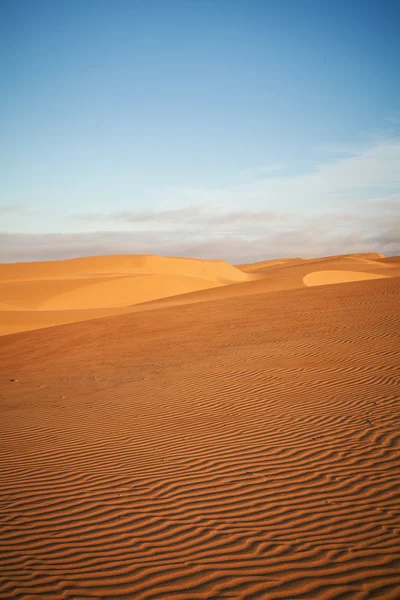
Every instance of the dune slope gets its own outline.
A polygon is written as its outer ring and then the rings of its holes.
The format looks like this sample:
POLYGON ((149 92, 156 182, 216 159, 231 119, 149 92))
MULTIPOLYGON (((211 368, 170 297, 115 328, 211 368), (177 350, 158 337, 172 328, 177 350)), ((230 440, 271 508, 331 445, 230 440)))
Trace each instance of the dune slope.
POLYGON ((6 264, 0 265, 0 335, 103 316, 125 312, 121 308, 172 296, 253 280, 257 275, 245 273, 224 261, 138 255, 125 256, 105 256, 47 262, 6 264))
POLYGON ((360 281, 372 279, 377 279, 385 277, 385 275, 373 273, 369 273, 346 270, 321 270, 308 273, 303 279, 304 284, 310 287, 319 285, 323 285, 356 281, 360 281))
POLYGON ((0 441, 1 445, 0 500, 2 527, 0 531, 0 598, 5 600, 162 599, 175 600, 260 599, 395 599, 400 597, 399 369, 400 279, 387 278, 240 296, 100 319, 7 336, 0 338, 0 441))
POLYGON ((312 285, 322 285, 382 277, 400 277, 400 262, 383 258, 377 254, 326 257, 321 259, 280 259, 233 266, 224 261, 138 255, 92 257, 53 262, 5 264, 0 266, 0 335, 35 329, 129 312, 141 312, 165 306, 180 305, 254 294, 296 289, 312 285))

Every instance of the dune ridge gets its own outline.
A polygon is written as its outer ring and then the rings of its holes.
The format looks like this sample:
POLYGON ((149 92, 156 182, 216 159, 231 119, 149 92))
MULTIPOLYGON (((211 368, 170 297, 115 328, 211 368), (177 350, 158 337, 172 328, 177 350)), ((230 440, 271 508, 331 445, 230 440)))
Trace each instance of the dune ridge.
POLYGON ((0 281, 4 281, 62 279, 81 277, 89 277, 101 275, 164 274, 168 273, 213 280, 219 279, 232 280, 246 280, 246 276, 233 266, 222 260, 211 260, 176 257, 165 257, 153 255, 107 255, 52 261, 17 263, 5 263, 0 265, 0 281))
MULTIPOLYGON (((0 598, 5 600, 49 598, 59 600, 130 598, 140 600, 299 599, 343 600, 396 599, 400 596, 399 435, 399 314, 400 288, 398 276, 327 285, 234 296, 65 325, 0 338, 1 447, 0 504, 3 525, 0 534, 0 598)), ((198 292, 204 294, 238 288, 234 285, 198 292)), ((299 267, 293 282, 302 281, 304 271, 299 267)))
POLYGON ((385 259, 380 253, 363 254, 328 257, 320 259, 284 258, 250 264, 232 265, 222 260, 206 260, 148 255, 135 255, 105 256, 32 263, 0 264, 0 336, 12 333, 130 312, 139 312, 169 306, 208 301, 237 296, 296 289, 310 285, 322 285, 380 277, 398 277, 400 273, 400 263, 394 259, 385 259))

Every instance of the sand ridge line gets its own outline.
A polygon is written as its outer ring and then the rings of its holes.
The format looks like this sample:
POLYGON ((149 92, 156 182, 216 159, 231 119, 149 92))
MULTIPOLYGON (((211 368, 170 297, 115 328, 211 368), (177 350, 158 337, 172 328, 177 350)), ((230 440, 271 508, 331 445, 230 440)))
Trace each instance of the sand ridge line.
POLYGON ((235 267, 223 261, 188 259, 138 255, 98 257, 41 263, 18 263, 14 265, 0 265, 0 275, 9 280, 0 284, 0 292, 3 302, 0 312, 0 333, 6 335, 11 333, 129 312, 147 311, 170 306, 187 304, 260 293, 267 293, 302 288, 309 281, 318 281, 324 285, 346 280, 378 276, 400 276, 400 268, 395 262, 383 263, 384 259, 368 254, 365 259, 360 255, 339 256, 320 259, 279 259, 235 267), (338 274, 338 270, 349 272, 349 263, 355 276, 338 274), (27 281, 11 280, 25 276, 27 281), (32 279, 36 272, 37 281, 32 279))

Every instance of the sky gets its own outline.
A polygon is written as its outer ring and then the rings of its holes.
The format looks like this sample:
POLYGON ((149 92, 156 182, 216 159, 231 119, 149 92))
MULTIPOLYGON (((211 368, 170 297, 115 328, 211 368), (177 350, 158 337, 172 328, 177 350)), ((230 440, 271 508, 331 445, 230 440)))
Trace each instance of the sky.
POLYGON ((394 0, 121 0, 0 0, 0 262, 59 259, 87 255, 135 253, 217 258, 239 263, 288 256, 321 256, 354 252, 380 252, 389 256, 400 254, 400 35, 400 1, 394 0))

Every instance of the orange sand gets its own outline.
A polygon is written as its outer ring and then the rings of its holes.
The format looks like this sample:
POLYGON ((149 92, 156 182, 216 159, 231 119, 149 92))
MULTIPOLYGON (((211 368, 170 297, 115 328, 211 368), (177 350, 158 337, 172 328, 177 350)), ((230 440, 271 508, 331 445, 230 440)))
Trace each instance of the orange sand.
POLYGON ((303 278, 303 282, 310 287, 319 285, 323 285, 356 281, 359 281, 371 279, 378 279, 386 276, 381 274, 359 272, 355 271, 333 270, 325 271, 321 270, 309 273, 303 278))
POLYGON ((281 260, 234 267, 223 262, 151 257, 111 257, 0 266, 2 331, 36 329, 0 337, 0 514, 0 599, 5 600, 55 600, 122 599, 143 600, 396 599, 400 598, 399 355, 400 261, 373 255, 281 260))
POLYGON ((94 257, 48 262, 7 264, 0 265, 0 335, 13 333, 129 312, 236 296, 296 289, 301 287, 381 277, 400 276, 400 263, 376 254, 331 257, 320 259, 279 259, 251 264, 233 266, 224 261, 151 256, 143 255, 94 257))

